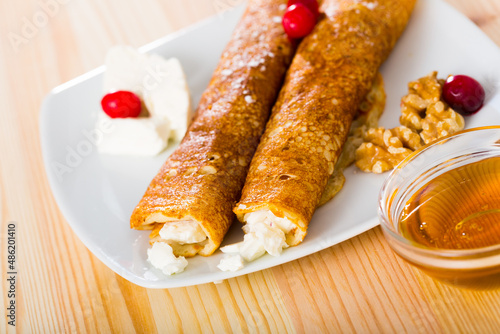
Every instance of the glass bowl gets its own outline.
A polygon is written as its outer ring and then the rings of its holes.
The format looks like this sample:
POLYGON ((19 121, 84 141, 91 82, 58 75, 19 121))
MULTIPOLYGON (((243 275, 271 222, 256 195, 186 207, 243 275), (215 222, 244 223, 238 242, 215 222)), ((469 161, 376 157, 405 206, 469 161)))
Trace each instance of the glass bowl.
POLYGON ((402 258, 434 278, 455 286, 477 289, 492 289, 500 287, 500 125, 466 130, 438 140, 414 152, 399 164, 390 174, 385 181, 379 195, 379 216, 384 234, 391 248, 402 258))

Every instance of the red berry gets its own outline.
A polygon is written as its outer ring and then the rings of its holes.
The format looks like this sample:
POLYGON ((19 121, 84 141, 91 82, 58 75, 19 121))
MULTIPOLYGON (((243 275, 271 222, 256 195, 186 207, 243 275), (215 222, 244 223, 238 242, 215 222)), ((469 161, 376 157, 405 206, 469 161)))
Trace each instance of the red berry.
POLYGON ((309 34, 313 29, 316 23, 316 19, 313 13, 304 5, 300 3, 290 5, 284 15, 282 23, 285 31, 289 37, 294 38, 301 38, 309 34))
POLYGON ((481 84, 471 77, 464 75, 455 75, 447 78, 442 90, 443 99, 456 111, 465 116, 471 115, 477 112, 482 107, 485 97, 485 92, 481 84))
POLYGON ((295 4, 297 4, 299 3, 304 5, 312 12, 316 19, 318 18, 319 14, 319 8, 317 0, 288 0, 287 7, 289 7, 295 4))
POLYGON ((101 105, 103 110, 109 117, 114 118, 124 118, 131 117, 133 118, 138 117, 141 112, 141 103, 140 99, 137 95, 132 92, 128 91, 118 91, 111 93, 107 94, 103 97, 101 101, 101 105))

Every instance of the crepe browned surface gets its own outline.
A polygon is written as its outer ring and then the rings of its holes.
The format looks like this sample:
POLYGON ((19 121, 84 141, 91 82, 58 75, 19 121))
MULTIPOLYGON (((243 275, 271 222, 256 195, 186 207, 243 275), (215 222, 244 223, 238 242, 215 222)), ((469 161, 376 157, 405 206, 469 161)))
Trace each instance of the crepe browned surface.
POLYGON ((388 56, 406 25, 414 6, 414 0, 341 1, 327 0, 321 6, 322 16, 313 31, 301 43, 289 69, 283 86, 263 136, 252 161, 240 201, 234 211, 243 222, 245 213, 266 209, 281 217, 286 216, 298 226, 292 239, 287 235, 287 242, 293 245, 301 242, 306 233, 307 227, 329 178, 334 171, 334 167, 348 134, 353 117, 360 103, 369 90, 381 64, 388 56))
POLYGON ((338 192, 342 189, 345 182, 344 169, 348 167, 354 163, 356 159, 356 150, 363 142, 364 136, 368 129, 378 127, 378 122, 385 108, 386 96, 384 88, 384 84, 382 74, 378 73, 368 94, 364 97, 357 110, 349 131, 349 134, 343 146, 341 154, 337 160, 334 168, 334 172, 329 178, 326 186, 318 203, 318 207, 325 204, 335 197, 338 192))
POLYGON ((208 245, 178 252, 174 249, 176 255, 192 256, 196 254, 209 255, 218 247, 234 218, 233 207, 240 195, 250 163, 294 53, 294 48, 284 32, 280 18, 283 14, 287 0, 255 0, 250 2, 223 53, 211 80, 201 99, 193 120, 179 147, 172 153, 151 183, 131 216, 131 227, 137 229, 156 229, 151 238, 157 237, 159 224, 182 220, 198 221, 209 238, 208 245))

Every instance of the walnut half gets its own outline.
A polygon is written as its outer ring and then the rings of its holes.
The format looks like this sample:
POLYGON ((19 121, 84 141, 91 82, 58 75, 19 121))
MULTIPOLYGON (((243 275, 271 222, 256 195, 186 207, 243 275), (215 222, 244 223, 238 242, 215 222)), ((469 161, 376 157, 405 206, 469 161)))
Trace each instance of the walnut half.
POLYGON ((420 136, 426 145, 427 144, 437 139, 454 133, 464 129, 465 124, 464 119, 461 115, 456 112, 443 102, 441 101, 431 104, 426 111, 426 115, 422 122, 422 131, 420 132, 420 136))
POLYGON ((401 126, 393 129, 385 129, 382 127, 368 130, 364 137, 364 142, 356 151, 356 166, 364 172, 382 173, 395 167, 400 162, 415 150, 422 146, 419 135, 414 132, 405 126, 401 126))

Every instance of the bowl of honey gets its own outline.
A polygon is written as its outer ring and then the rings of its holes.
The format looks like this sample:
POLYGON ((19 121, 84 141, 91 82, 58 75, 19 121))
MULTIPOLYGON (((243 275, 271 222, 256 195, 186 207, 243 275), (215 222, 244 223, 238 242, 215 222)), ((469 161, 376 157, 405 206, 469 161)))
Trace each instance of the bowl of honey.
POLYGON ((391 248, 401 257, 434 278, 455 286, 476 289, 493 289, 500 288, 500 126, 490 126, 465 130, 438 140, 416 151, 400 163, 390 174, 385 181, 379 196, 379 217, 384 234, 391 248))

